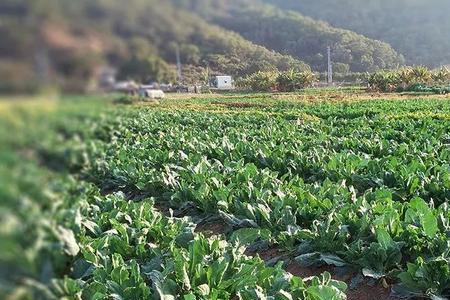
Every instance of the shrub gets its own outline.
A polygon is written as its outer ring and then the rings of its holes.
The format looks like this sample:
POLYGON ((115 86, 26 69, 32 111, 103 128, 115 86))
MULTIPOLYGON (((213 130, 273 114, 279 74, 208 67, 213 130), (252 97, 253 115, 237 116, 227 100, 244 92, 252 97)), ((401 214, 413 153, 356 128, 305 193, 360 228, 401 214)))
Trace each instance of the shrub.
POLYGON ((416 85, 420 85, 441 84, 450 79, 450 73, 446 68, 436 71, 431 71, 427 68, 423 66, 417 66, 413 67, 405 67, 395 70, 380 70, 368 75, 367 81, 369 89, 372 90, 385 92, 404 91, 409 89, 409 87, 416 85))
POLYGON ((283 72, 267 71, 265 72, 259 71, 237 82, 238 87, 249 89, 253 91, 267 92, 272 91, 290 92, 311 86, 316 80, 316 75, 310 71, 302 71, 291 70, 283 72))
POLYGON ((310 71, 301 71, 301 72, 293 70, 288 70, 290 71, 280 72, 278 75, 276 80, 278 89, 280 91, 286 92, 290 92, 294 91, 308 87, 312 85, 316 79, 315 74, 310 71))
POLYGON ((276 90, 277 80, 277 72, 273 71, 267 71, 265 72, 259 71, 252 74, 241 80, 236 83, 238 87, 249 89, 253 91, 266 92, 276 90))
POLYGON ((394 92, 399 84, 399 79, 398 75, 399 74, 394 71, 381 70, 368 75, 368 86, 370 90, 373 90, 387 92, 394 92))
POLYGON ((450 71, 447 67, 443 67, 433 72, 432 77, 433 82, 436 84, 446 84, 450 83, 450 71))

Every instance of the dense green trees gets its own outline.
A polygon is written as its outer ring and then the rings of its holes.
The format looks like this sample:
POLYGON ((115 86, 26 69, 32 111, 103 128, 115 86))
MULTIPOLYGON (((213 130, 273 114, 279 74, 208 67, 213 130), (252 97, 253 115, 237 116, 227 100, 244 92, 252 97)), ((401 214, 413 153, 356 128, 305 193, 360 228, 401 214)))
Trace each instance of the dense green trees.
MULTIPOLYGON (((107 1, 92 1, 88 0, 68 1, 43 0, 35 1, 20 0, 14 1, 8 0, 0 5, 0 15, 2 19, 0 30, 2 34, 0 60, 7 60, 22 64, 28 73, 34 73, 36 64, 35 55, 41 48, 45 50, 48 67, 52 69, 52 82, 62 84, 65 89, 83 89, 83 82, 88 82, 102 65, 110 65, 118 67, 122 78, 131 78, 141 81, 174 81, 173 71, 176 61, 175 48, 179 47, 184 70, 189 74, 185 78, 192 82, 204 80, 207 67, 214 73, 225 73, 236 76, 243 76, 259 70, 279 69, 284 70, 293 68, 306 70, 310 67, 298 59, 272 51, 248 41, 239 35, 207 22, 189 11, 176 8, 170 2, 151 0, 132 0, 125 2, 117 0, 107 1)), ((2 82, 7 84, 9 77, 6 68, 0 68, 2 82)), ((20 78, 26 78, 25 73, 20 78)))
POLYGON ((362 2, 358 0, 313 0, 263 0, 281 8, 294 10, 311 17, 329 22, 331 25, 351 30, 369 37, 387 42, 391 45, 400 53, 404 55, 408 64, 423 64, 434 67, 450 63, 450 30, 450 19, 448 15, 450 8, 450 2, 445 0, 371 0, 362 2))
MULTIPOLYGON (((224 0, 220 1, 208 0, 172 0, 193 10, 199 11, 205 16, 212 18, 211 11, 221 18, 229 19, 232 15, 228 12, 236 8, 238 13, 250 6, 254 10, 268 10, 264 3, 282 10, 284 14, 290 10, 312 18, 319 24, 321 20, 330 24, 317 25, 321 31, 331 29, 343 33, 338 28, 347 29, 362 35, 370 39, 369 48, 374 47, 373 51, 369 50, 367 55, 361 55, 361 61, 365 66, 373 64, 378 66, 389 65, 391 59, 386 59, 382 54, 389 54, 393 48, 400 54, 404 56, 407 64, 414 65, 422 64, 432 67, 450 64, 450 30, 450 19, 448 15, 450 8, 450 1, 443 0, 370 0, 363 3, 359 0, 247 0, 224 0), (376 42, 378 40, 389 44, 376 42)), ((342 43, 344 47, 336 47, 343 57, 351 51, 355 44, 348 44, 348 38, 342 43)), ((316 43, 324 42, 324 36, 311 34, 301 36, 300 40, 317 37, 316 43)), ((310 60, 310 54, 300 56, 313 67, 316 62, 310 60)), ((252 15, 251 20, 255 28, 259 28, 261 22, 252 15)), ((300 30, 286 25, 281 32, 282 36, 291 30, 300 30)), ((250 32, 245 28, 246 33, 253 34, 253 38, 262 39, 260 33, 250 32)), ((353 41, 359 40, 364 42, 360 35, 350 34, 353 41)), ((323 53, 317 57, 317 61, 323 61, 323 53)), ((303 28, 302 22, 298 21, 297 27, 303 28)), ((270 26, 267 22, 263 24, 266 28, 270 26)), ((238 24, 230 24, 236 28, 238 24)))
POLYGON ((387 0, 369 2, 362 6, 354 0, 340 0, 330 3, 324 0, 313 1, 243 0, 173 0, 167 1, 147 0, 111 1, 91 0, 5 0, 0 3, 0 90, 15 89, 29 90, 36 87, 36 83, 51 82, 70 90, 80 90, 97 75, 102 66, 109 65, 117 68, 121 78, 131 78, 141 81, 173 81, 175 77, 176 50, 179 49, 183 67, 184 78, 187 83, 203 82, 208 73, 227 74, 237 77, 244 77, 259 71, 264 72, 295 70, 305 71, 311 69, 322 72, 326 70, 326 47, 332 46, 335 71, 341 74, 395 68, 403 64, 404 58, 399 53, 405 54, 407 62, 419 62, 432 65, 450 62, 450 40, 443 29, 449 20, 430 17, 443 15, 435 10, 441 0, 432 0, 431 9, 418 0, 406 3, 402 0, 396 0, 392 3, 394 10, 386 9, 387 0), (348 30, 338 29, 333 25, 354 30, 367 36, 390 42, 401 52, 396 52, 389 44, 360 35, 348 30), (331 25, 304 16, 306 15, 329 21, 331 25))
POLYGON ((404 58, 400 55, 387 44, 379 41, 369 39, 350 31, 334 28, 323 22, 319 22, 292 11, 284 11, 270 5, 265 4, 260 0, 233 0, 221 1, 203 0, 199 1, 191 0, 171 0, 188 9, 199 11, 204 18, 223 27, 237 32, 253 42, 278 52, 288 54, 304 61, 317 71, 325 71, 327 62, 326 50, 329 45, 333 47, 333 59, 337 65, 339 70, 343 72, 347 71, 360 72, 372 71, 381 68, 395 68, 404 63, 404 58))
POLYGON ((176 78, 175 72, 174 68, 172 68, 163 60, 157 56, 152 56, 144 58, 139 58, 134 56, 124 63, 119 70, 120 77, 123 79, 132 79, 138 82, 174 82, 176 78))
POLYGON ((331 27, 324 23, 318 22, 293 12, 286 13, 278 10, 268 10, 264 12, 252 9, 239 11, 230 17, 222 18, 219 22, 222 26, 239 32, 245 37, 257 43, 280 52, 301 58, 312 66, 317 71, 326 69, 326 49, 329 44, 333 49, 333 58, 335 62, 345 65, 352 71, 358 72, 363 71, 371 71, 381 68, 392 68, 403 64, 403 59, 388 45, 378 41, 374 41, 349 31, 339 30, 331 27))

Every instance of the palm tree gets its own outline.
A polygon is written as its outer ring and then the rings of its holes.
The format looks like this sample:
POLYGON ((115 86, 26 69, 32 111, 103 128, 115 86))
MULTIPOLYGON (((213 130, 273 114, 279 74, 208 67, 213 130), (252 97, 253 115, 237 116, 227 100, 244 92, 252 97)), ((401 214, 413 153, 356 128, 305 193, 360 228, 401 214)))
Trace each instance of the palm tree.
POLYGON ((450 71, 447 67, 443 66, 438 70, 434 72, 433 71, 432 78, 433 76, 433 81, 438 84, 445 84, 450 82, 450 71))
POLYGON ((417 66, 412 69, 412 70, 414 81, 414 83, 421 84, 426 84, 432 81, 432 75, 428 68, 427 68, 423 66, 417 66))

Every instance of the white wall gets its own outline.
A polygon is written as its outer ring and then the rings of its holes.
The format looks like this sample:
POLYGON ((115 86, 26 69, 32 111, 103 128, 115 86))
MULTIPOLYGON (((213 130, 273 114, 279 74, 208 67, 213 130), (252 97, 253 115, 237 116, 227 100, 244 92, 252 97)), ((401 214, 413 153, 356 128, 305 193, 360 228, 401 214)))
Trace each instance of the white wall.
POLYGON ((231 76, 218 76, 216 77, 217 83, 217 88, 220 89, 232 89, 233 87, 233 81, 231 76))

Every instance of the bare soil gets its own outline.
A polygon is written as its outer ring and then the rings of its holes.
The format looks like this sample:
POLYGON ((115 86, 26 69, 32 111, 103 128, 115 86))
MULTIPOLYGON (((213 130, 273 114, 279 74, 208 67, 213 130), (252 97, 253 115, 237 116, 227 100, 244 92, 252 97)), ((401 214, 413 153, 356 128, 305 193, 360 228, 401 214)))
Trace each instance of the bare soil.
POLYGON ((255 252, 250 251, 246 251, 245 254, 249 256, 258 256, 263 260, 266 262, 274 258, 283 254, 283 253, 280 249, 275 247, 272 247, 267 249, 255 252))
POLYGON ((205 237, 210 237, 214 235, 218 235, 225 234, 228 228, 227 224, 224 222, 217 221, 217 222, 208 223, 197 225, 195 232, 202 233, 205 237))
POLYGON ((228 102, 230 103, 224 102, 212 102, 212 104, 217 105, 224 106, 228 108, 242 108, 240 109, 247 108, 263 108, 267 106, 263 105, 254 103, 242 102, 228 102))
MULTIPOLYGON (((347 292, 346 292, 348 300, 391 300, 398 299, 390 296, 390 286, 387 288, 383 287, 382 283, 378 281, 375 285, 371 285, 369 281, 365 279, 358 287, 357 289, 352 289, 348 288, 347 292)), ((297 262, 292 262, 286 267, 286 271, 294 275, 304 278, 314 276, 318 276, 325 272, 329 272, 333 279, 345 282, 350 286, 351 280, 356 274, 349 274, 341 275, 336 273, 333 267, 329 266, 315 267, 301 267, 297 262)))

